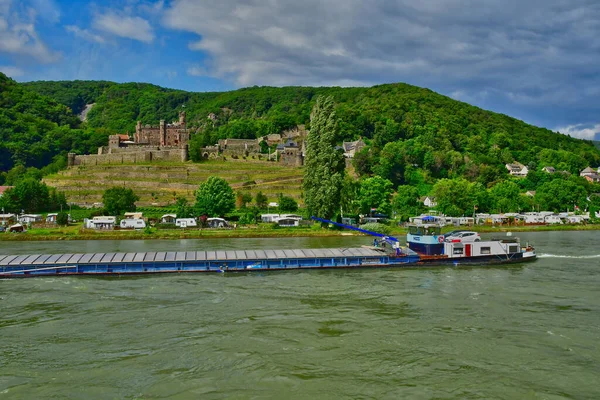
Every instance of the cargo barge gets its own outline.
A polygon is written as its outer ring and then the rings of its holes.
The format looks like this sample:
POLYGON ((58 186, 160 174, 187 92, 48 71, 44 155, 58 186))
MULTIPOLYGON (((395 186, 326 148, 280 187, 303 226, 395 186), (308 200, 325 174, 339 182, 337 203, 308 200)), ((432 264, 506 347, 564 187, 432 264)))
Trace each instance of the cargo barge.
POLYGON ((249 250, 166 252, 106 253, 71 254, 0 255, 0 278, 34 277, 38 276, 103 275, 124 275, 203 272, 211 273, 315 269, 382 268, 405 267, 421 267, 441 265, 492 265, 532 261, 536 259, 535 249, 528 245, 522 247, 518 239, 512 238, 466 243, 446 239, 435 225, 422 225, 410 229, 407 239, 407 247, 402 247, 396 238, 355 228, 350 228, 379 237, 372 246, 365 246, 357 248, 249 250))

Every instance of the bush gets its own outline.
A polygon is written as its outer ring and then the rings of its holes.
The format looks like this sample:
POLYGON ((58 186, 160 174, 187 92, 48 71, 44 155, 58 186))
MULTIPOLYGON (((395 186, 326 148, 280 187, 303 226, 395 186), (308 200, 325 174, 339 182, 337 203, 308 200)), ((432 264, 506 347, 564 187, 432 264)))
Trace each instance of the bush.
POLYGON ((390 233, 391 229, 389 226, 379 223, 368 223, 360 226, 360 228, 366 230, 375 232, 386 235, 390 233))
POLYGON ((60 212, 57 216, 56 219, 57 224, 63 226, 64 226, 68 225, 69 221, 69 218, 68 213, 64 212, 60 212))

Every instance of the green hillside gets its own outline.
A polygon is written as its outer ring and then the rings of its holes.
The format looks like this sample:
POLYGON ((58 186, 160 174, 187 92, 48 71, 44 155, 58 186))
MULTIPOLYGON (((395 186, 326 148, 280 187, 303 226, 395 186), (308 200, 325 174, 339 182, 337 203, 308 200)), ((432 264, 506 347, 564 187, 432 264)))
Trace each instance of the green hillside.
POLYGON ((158 163, 152 164, 81 166, 58 172, 44 178, 44 182, 64 193, 70 202, 84 206, 88 206, 101 201, 104 190, 111 186, 123 186, 132 188, 140 198, 138 206, 149 206, 154 205, 163 206, 172 205, 177 197, 186 197, 191 203, 195 201, 195 192, 200 184, 212 176, 219 176, 227 180, 234 190, 249 193, 254 197, 260 190, 272 201, 276 201, 279 193, 289 196, 302 203, 301 193, 302 169, 264 161, 236 160, 210 161, 200 164, 184 163, 158 163))
POLYGON ((72 150, 82 153, 92 151, 107 140, 107 131, 100 129, 83 128, 79 119, 65 106, 54 99, 29 90, 23 85, 15 82, 0 72, 0 172, 7 171, 17 165, 27 167, 43 168, 72 150))
POLYGON ((132 83, 120 84, 77 81, 66 91, 60 90, 68 84, 64 82, 31 82, 27 87, 40 93, 55 94, 65 104, 73 106, 85 92, 87 102, 97 103, 87 116, 90 128, 107 128, 116 132, 134 131, 136 120, 156 124, 159 119, 175 120, 179 111, 185 106, 189 123, 198 133, 193 137, 192 158, 199 159, 199 147, 214 143, 221 138, 253 138, 281 131, 301 124, 309 125, 310 111, 317 95, 333 95, 341 124, 341 141, 364 138, 371 148, 356 158, 358 173, 382 175, 397 184, 436 180, 441 178, 463 176, 470 180, 478 179, 487 185, 506 176, 504 164, 515 160, 538 170, 547 164, 574 173, 587 166, 600 164, 600 151, 589 141, 580 140, 527 124, 514 118, 484 110, 425 89, 405 84, 387 84, 367 88, 255 87, 220 93, 195 93, 161 88, 153 85, 132 83), (216 116, 215 122, 207 117, 211 113, 216 116))

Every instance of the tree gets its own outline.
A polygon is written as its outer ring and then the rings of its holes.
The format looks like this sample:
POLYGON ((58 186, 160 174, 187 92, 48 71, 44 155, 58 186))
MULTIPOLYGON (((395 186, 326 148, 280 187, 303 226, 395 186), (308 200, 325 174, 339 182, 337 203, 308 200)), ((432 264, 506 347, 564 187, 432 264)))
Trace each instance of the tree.
POLYGON ((190 205, 187 199, 183 197, 177 197, 175 206, 176 208, 176 212, 177 218, 188 218, 193 216, 193 209, 190 205))
POLYGON ((268 200, 266 195, 265 195, 260 191, 256 194, 255 201, 257 208, 262 209, 263 209, 267 208, 268 200))
POLYGON ((68 225, 69 221, 69 216, 67 212, 61 212, 57 214, 56 220, 57 224, 63 226, 64 226, 68 225))
POLYGON ((284 196, 283 194, 279 194, 278 201, 278 206, 280 211, 283 212, 296 212, 298 209, 298 204, 293 198, 288 196, 284 196))
POLYGON ((437 204, 436 209, 449 216, 459 217, 472 212, 474 209, 476 201, 471 190, 471 184, 466 180, 462 178, 458 178, 454 179, 441 179, 433 186, 433 196, 435 197, 437 204))
POLYGON ((355 215, 359 214, 360 210, 360 205, 358 201, 358 194, 360 186, 360 182, 347 175, 346 175, 342 189, 341 200, 341 208, 342 214, 346 214, 355 215))
POLYGON ((7 197, 6 202, 8 206, 4 209, 16 212, 23 210, 27 212, 39 212, 47 210, 50 202, 49 188, 43 183, 33 178, 26 178, 16 184, 15 187, 6 191, 3 197, 7 197))
POLYGON ((106 190, 104 193, 102 198, 106 212, 112 215, 121 215, 125 212, 131 212, 136 210, 135 202, 139 200, 139 196, 134 193, 132 189, 123 187, 114 187, 106 190))
POLYGON ((238 191, 236 194, 236 206, 238 209, 242 209, 246 208, 248 203, 252 202, 252 197, 251 193, 238 191))
POLYGON ((398 187, 397 191, 392 200, 392 209, 399 214, 402 220, 408 220, 408 217, 419 215, 424 208, 423 204, 419 202, 419 195, 418 190, 414 187, 406 185, 402 185, 398 187))
POLYGON ((586 203, 587 194, 584 187, 570 180, 561 180, 558 179, 545 183, 538 187, 536 192, 535 199, 542 209, 555 212, 566 211, 567 209, 574 210, 576 206, 582 208, 586 203))
POLYGON ((364 214, 368 214, 372 208, 376 208, 378 212, 388 214, 391 209, 390 199, 393 192, 393 186, 392 182, 379 176, 376 176, 364 179, 360 182, 360 186, 358 194, 358 201, 360 205, 360 211, 364 214))
POLYGON ((196 200, 195 209, 197 215, 205 215, 209 217, 216 217, 223 216, 227 213, 235 209, 235 196, 228 182, 220 177, 210 176, 207 181, 201 184, 196 194, 196 200))
POLYGON ((493 186, 489 191, 490 201, 492 206, 492 210, 499 212, 515 212, 520 211, 522 204, 522 197, 520 193, 519 185, 512 181, 503 181, 493 186))
POLYGON ((333 98, 319 96, 311 113, 310 132, 307 138, 303 187, 304 198, 309 214, 328 219, 332 217, 339 211, 345 170, 345 163, 342 151, 335 148, 338 140, 338 121, 334 108, 333 98))

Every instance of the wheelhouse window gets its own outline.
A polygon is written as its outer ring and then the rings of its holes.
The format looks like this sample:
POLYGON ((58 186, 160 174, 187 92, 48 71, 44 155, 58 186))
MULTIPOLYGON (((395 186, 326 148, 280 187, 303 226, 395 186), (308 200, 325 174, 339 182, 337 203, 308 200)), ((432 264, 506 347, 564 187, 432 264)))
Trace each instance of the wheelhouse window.
POLYGON ((518 246, 512 245, 510 246, 509 247, 509 253, 517 253, 518 251, 518 246))

